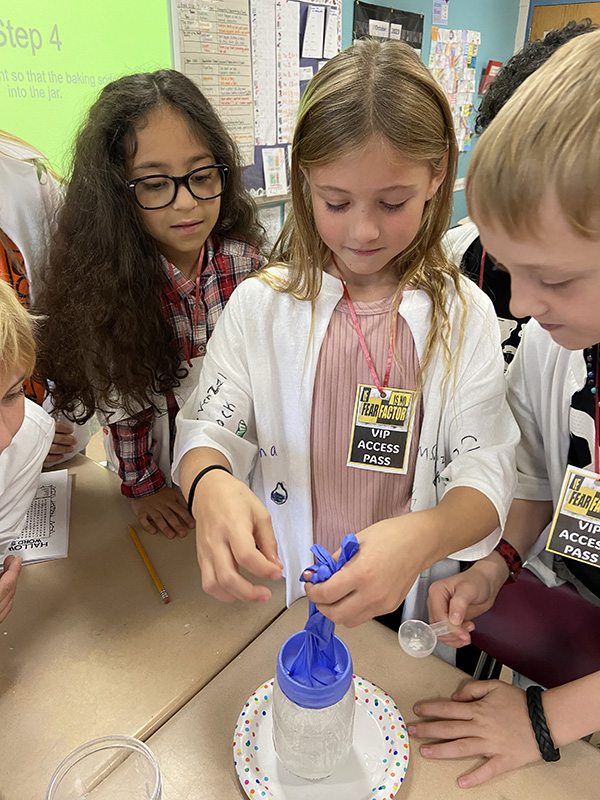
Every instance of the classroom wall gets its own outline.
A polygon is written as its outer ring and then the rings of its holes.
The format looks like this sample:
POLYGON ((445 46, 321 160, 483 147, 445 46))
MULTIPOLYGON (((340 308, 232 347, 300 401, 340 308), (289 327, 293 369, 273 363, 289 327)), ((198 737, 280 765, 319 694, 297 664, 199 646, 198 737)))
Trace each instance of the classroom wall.
MULTIPOLYGON (((449 13, 448 28, 477 30, 481 32, 482 37, 477 59, 478 78, 490 59, 505 62, 513 55, 519 14, 520 0, 449 0, 449 13)), ((381 4, 424 15, 423 61, 428 64, 430 47, 432 16, 432 0, 388 0, 381 4)), ((343 0, 342 11, 342 47, 350 46, 352 40, 353 0, 343 0)), ((453 225, 467 214, 464 191, 456 191, 454 197, 453 225)), ((464 153, 459 156, 458 178, 465 177, 470 153, 464 153)), ((475 107, 480 99, 475 95, 475 107)))
MULTIPOLYGON (((80 120, 100 88, 98 79, 171 66, 168 0, 106 0, 101 4, 82 3, 77 0, 4 0, 0 17, 0 87, 1 127, 31 142, 44 151, 60 171, 66 167, 69 146, 80 120), (9 19, 14 29, 19 27, 28 32, 28 47, 22 37, 20 42, 14 37, 11 45, 7 27, 9 19), (96 77, 96 85, 65 83, 66 74, 96 77), (62 85, 47 82, 50 72, 63 75, 62 85), (41 47, 32 48, 32 39, 30 31, 39 31, 41 47), (28 80, 28 70, 44 75, 45 81, 28 80), (56 24, 61 49, 50 41, 56 24), (23 74, 22 81, 12 80, 12 72, 23 74), (31 95, 42 88, 45 97, 31 95)), ((482 40, 478 56, 478 74, 491 58, 505 62, 513 53, 520 5, 524 0, 449 0, 449 28, 472 28, 481 32, 482 40)), ((389 0, 389 5, 424 15, 423 59, 427 63, 429 55, 432 8, 432 0, 389 0)), ((342 46, 348 46, 352 39, 353 0, 343 0, 342 46)), ((455 193, 454 222, 467 214, 463 190, 455 193)), ((465 176, 470 153, 460 155, 458 177, 465 176)))

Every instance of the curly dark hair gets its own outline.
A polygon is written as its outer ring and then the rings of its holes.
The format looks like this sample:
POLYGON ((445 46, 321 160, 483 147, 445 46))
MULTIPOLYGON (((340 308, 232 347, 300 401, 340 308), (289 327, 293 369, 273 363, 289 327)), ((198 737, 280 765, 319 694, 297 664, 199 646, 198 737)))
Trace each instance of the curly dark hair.
POLYGON ((480 135, 486 129, 513 94, 526 79, 545 63, 548 58, 561 46, 576 37, 594 30, 599 26, 592 24, 591 19, 587 18, 578 23, 572 20, 563 28, 548 32, 543 39, 530 42, 520 51, 508 60, 483 96, 478 111, 475 123, 475 132, 480 135))
POLYGON ((39 338, 38 370, 42 379, 51 382, 54 406, 79 423, 89 419, 97 409, 106 412, 117 408, 140 420, 142 408, 157 409, 157 397, 178 386, 186 372, 181 366, 173 331, 164 314, 161 302, 165 279, 156 242, 143 227, 129 191, 125 186, 127 166, 135 147, 135 129, 155 107, 166 105, 180 113, 200 139, 208 144, 217 162, 227 164, 231 169, 214 233, 263 244, 263 231, 258 222, 256 206, 242 183, 242 165, 238 149, 208 100, 188 77, 175 70, 162 70, 152 73, 133 74, 108 83, 92 107, 76 138, 69 183, 51 249, 49 267, 36 311, 46 317, 39 338))

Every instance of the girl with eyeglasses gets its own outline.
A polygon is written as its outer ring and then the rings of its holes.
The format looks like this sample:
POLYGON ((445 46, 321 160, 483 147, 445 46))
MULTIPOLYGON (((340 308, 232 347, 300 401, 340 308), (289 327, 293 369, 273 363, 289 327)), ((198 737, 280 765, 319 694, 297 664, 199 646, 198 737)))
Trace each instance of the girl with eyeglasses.
POLYGON ((51 383, 55 406, 80 423, 98 412, 103 422, 108 464, 120 473, 123 494, 129 498, 142 526, 150 533, 160 530, 170 539, 194 526, 179 490, 172 487, 170 470, 176 414, 197 381, 199 363, 220 313, 236 285, 261 264, 262 233, 254 203, 243 185, 239 151, 212 107, 192 81, 175 70, 126 76, 107 85, 90 110, 75 143, 72 171, 51 253, 51 262, 38 310, 45 315, 39 358, 42 374, 51 383))

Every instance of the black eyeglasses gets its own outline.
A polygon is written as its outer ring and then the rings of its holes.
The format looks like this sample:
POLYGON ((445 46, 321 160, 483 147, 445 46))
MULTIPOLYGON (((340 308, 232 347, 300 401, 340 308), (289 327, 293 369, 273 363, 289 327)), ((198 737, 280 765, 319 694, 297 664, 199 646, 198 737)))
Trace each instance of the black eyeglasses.
POLYGON ((152 210, 166 207, 174 201, 180 186, 184 185, 193 197, 200 200, 209 200, 221 196, 225 190, 230 168, 222 163, 194 169, 185 175, 179 177, 160 174, 156 174, 145 176, 126 182, 126 186, 134 193, 135 200, 140 207, 147 210, 152 210))

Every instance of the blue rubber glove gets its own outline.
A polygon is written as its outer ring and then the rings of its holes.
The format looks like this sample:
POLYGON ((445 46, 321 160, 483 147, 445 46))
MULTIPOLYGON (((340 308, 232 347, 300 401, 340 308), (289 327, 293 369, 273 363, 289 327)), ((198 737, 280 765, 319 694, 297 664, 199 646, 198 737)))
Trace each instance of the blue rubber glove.
MULTIPOLYGON (((306 633, 305 640, 290 668, 289 674, 302 684, 309 686, 328 685, 334 682, 342 671, 337 653, 339 646, 334 636, 335 624, 318 611, 314 603, 310 601, 308 619, 304 629, 306 633)), ((311 572, 310 582, 314 584, 326 581, 355 555, 359 548, 359 542, 354 534, 347 534, 342 541, 340 557, 336 563, 329 552, 320 545, 313 545, 311 549, 315 556, 317 563, 302 572, 311 572)), ((299 579, 305 581, 304 574, 299 579)))

